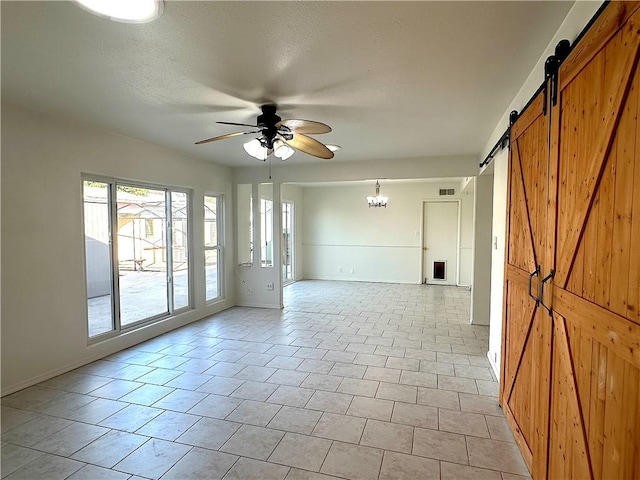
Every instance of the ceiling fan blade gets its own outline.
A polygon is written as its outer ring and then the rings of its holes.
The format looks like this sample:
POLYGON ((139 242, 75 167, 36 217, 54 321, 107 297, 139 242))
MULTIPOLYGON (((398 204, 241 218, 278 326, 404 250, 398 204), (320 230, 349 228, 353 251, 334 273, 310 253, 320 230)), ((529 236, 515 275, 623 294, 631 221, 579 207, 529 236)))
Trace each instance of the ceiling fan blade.
POLYGON ((240 123, 230 122, 218 121, 215 123, 221 124, 239 126, 244 126, 257 128, 258 127, 257 125, 253 125, 240 123))
POLYGON ((332 132, 332 128, 325 124, 319 122, 299 119, 287 119, 276 123, 276 127, 284 126, 288 128, 293 132, 297 134, 320 134, 332 132))
POLYGON ((289 146, 308 154, 319 158, 330 159, 334 157, 334 153, 329 150, 324 144, 312 138, 300 133, 295 133, 290 141, 283 137, 283 139, 289 146))
POLYGON ((223 135, 196 142, 196 145, 208 143, 216 141, 243 135, 250 134, 259 133, 259 131, 252 131, 250 132, 237 132, 223 135))

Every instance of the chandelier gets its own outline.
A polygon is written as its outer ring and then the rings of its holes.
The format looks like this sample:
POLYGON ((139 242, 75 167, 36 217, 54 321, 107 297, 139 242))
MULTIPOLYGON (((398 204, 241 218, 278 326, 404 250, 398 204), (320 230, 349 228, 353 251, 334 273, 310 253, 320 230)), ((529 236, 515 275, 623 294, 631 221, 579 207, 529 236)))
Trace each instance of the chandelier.
POLYGON ((378 181, 376 181, 376 196, 367 196, 366 198, 369 207, 387 207, 388 197, 380 195, 380 185, 378 181))

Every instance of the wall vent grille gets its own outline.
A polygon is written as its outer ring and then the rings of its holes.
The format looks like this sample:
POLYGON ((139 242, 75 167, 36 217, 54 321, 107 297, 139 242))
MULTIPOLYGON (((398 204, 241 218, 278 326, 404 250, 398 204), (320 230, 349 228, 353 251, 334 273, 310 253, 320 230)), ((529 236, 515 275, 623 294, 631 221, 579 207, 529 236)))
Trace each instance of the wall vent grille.
POLYGON ((439 194, 440 196, 455 195, 455 189, 439 189, 439 194))

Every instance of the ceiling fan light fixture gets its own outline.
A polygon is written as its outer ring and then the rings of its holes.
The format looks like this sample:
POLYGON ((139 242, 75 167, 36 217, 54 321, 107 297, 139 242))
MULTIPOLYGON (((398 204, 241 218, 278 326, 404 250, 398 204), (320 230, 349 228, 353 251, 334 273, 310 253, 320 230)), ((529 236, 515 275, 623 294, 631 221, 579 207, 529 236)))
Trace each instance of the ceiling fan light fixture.
POLYGON ((294 150, 290 147, 281 139, 276 139, 273 144, 274 148, 273 152, 275 156, 279 158, 283 161, 287 160, 289 158, 294 154, 294 150))
POLYGON ((152 21, 162 15, 164 8, 163 0, 73 0, 82 8, 96 15, 108 18, 109 20, 127 23, 144 23, 152 21))
POLYGON ((330 150, 330 151, 335 152, 341 149, 341 147, 337 145, 329 144, 324 145, 330 150))
POLYGON ((244 144, 245 151, 254 158, 264 161, 272 154, 283 161, 289 158, 298 150, 309 155, 327 160, 333 158, 334 154, 325 145, 309 135, 327 133, 331 131, 331 127, 320 122, 298 119, 281 120, 280 116, 276 115, 276 105, 268 104, 261 107, 263 113, 257 117, 257 121, 255 125, 243 123, 221 121, 215 122, 221 124, 251 127, 252 131, 243 131, 221 135, 195 142, 198 145, 249 134, 259 134, 258 137, 244 144))
POLYGON ((263 145, 259 138, 254 138, 248 142, 244 143, 243 147, 246 152, 251 156, 259 160, 264 160, 268 157, 269 151, 267 147, 263 145))

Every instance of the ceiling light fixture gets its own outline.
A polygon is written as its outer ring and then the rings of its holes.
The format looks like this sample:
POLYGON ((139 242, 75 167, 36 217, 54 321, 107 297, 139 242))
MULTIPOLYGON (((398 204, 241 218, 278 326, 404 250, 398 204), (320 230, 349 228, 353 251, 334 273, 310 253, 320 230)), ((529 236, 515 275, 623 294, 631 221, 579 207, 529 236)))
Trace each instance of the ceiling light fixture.
POLYGON ((164 7, 163 0, 74 0, 78 5, 96 15, 108 18, 109 20, 128 23, 144 23, 152 21, 162 15, 164 7))
POLYGON ((376 181, 376 196, 367 196, 366 198, 369 207, 387 207, 388 197, 382 196, 380 194, 380 185, 378 181, 376 181))
POLYGON ((262 161, 266 160, 270 152, 266 145, 263 137, 255 138, 244 144, 243 146, 246 152, 251 156, 257 159, 262 161))
MULTIPOLYGON (((271 154, 283 161, 287 160, 295 153, 295 149, 288 145, 284 140, 291 140, 293 134, 283 133, 276 133, 274 139, 270 140, 269 137, 270 132, 268 130, 266 134, 244 143, 244 149, 250 156, 264 162, 268 157, 271 154)), ((334 152, 342 148, 336 145, 326 145, 327 149, 334 152)))
POLYGON ((273 143, 273 148, 274 146, 273 152, 276 157, 284 161, 291 157, 294 153, 294 149, 288 146, 284 141, 280 139, 276 139, 273 143))

